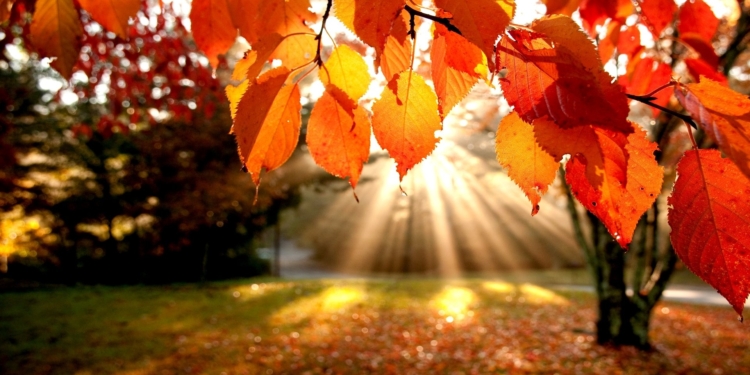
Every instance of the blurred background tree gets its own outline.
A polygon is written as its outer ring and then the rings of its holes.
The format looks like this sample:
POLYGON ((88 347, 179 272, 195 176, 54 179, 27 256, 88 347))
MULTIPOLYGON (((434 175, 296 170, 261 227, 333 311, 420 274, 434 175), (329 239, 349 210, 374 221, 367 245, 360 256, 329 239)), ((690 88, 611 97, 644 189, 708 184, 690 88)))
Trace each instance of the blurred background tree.
POLYGON ((253 205, 254 194, 236 156, 234 139, 225 135, 231 120, 222 85, 199 54, 169 6, 162 12, 139 13, 142 22, 133 25, 140 37, 124 41, 110 33, 102 33, 100 27, 86 18, 83 55, 71 87, 66 87, 49 68, 28 58, 17 26, 0 29, 3 55, 0 59, 0 102, 6 110, 0 114, 0 209, 3 225, 0 237, 0 271, 12 278, 53 282, 120 283, 188 281, 252 276, 269 271, 267 261, 258 258, 254 250, 260 233, 278 220, 278 211, 296 202, 296 189, 270 178, 260 191, 257 204, 253 205))

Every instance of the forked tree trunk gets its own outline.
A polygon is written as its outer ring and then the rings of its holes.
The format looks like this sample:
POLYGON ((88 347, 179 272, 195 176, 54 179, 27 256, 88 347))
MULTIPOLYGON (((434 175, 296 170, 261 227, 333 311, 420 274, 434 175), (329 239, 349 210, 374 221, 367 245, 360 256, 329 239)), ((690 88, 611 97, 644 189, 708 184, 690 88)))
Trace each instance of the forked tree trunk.
POLYGON ((629 252, 625 252, 612 237, 602 223, 590 213, 580 214, 572 195, 568 190, 569 208, 577 241, 585 253, 588 265, 593 277, 598 300, 598 316, 596 326, 597 342, 602 345, 633 346, 643 350, 650 350, 649 331, 650 316, 654 306, 659 300, 676 265, 677 257, 670 245, 663 249, 658 249, 659 237, 658 212, 656 203, 641 219, 635 231, 629 252), (628 291, 628 279, 632 288, 628 291))

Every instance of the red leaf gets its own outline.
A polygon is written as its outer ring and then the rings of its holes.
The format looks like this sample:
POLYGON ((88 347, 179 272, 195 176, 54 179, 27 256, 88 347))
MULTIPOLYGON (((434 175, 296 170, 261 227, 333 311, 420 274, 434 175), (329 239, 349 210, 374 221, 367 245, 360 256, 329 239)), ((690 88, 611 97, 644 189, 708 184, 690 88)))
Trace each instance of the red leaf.
MULTIPOLYGON (((670 66, 661 62, 656 61, 649 57, 646 57, 638 61, 633 71, 627 76, 621 77, 620 84, 625 84, 627 92, 638 95, 644 95, 651 92, 660 86, 670 81, 672 70, 670 66)), ((652 102, 662 106, 666 106, 671 95, 670 90, 662 90, 654 95, 657 98, 652 102)), ((655 118, 660 110, 651 106, 655 118)))
POLYGON ((705 42, 711 42, 720 22, 716 17, 710 7, 702 0, 689 0, 684 3, 680 9, 679 17, 678 30, 680 35, 691 33, 698 34, 705 42))
POLYGON ((726 77, 711 66, 703 60, 699 59, 685 59, 684 61, 687 67, 690 74, 696 82, 700 81, 701 76, 705 76, 710 79, 719 83, 724 86, 728 86, 728 81, 726 77))
MULTIPOLYGON (((609 83, 610 77, 600 69, 592 71, 591 67, 601 68, 601 63, 591 42, 587 42, 591 48, 580 43, 568 42, 573 50, 567 48, 567 45, 558 45, 544 35, 523 30, 512 30, 509 37, 505 37, 498 46, 498 67, 506 68, 509 74, 500 81, 506 99, 526 122, 532 122, 538 118, 548 116, 559 125, 566 128, 582 125, 594 124, 621 132, 628 132, 632 130, 626 119, 629 111, 625 96, 617 86, 609 83), (582 61, 583 56, 589 57, 582 61)), ((579 32, 577 26, 569 26, 577 37, 560 38, 564 42, 585 39, 585 35, 579 32)))
POLYGON ((640 4, 642 13, 641 13, 644 23, 648 26, 654 37, 654 39, 658 39, 665 28, 673 21, 675 12, 677 11, 677 6, 673 0, 641 0, 640 4))
POLYGON ((715 288, 726 298, 738 314, 742 315, 744 304, 750 291, 750 236, 747 229, 750 224, 750 182, 731 161, 721 158, 720 152, 715 150, 689 150, 681 159, 677 168, 677 179, 671 196, 668 201, 670 208, 668 219, 671 230, 671 240, 677 254, 689 269, 715 288))

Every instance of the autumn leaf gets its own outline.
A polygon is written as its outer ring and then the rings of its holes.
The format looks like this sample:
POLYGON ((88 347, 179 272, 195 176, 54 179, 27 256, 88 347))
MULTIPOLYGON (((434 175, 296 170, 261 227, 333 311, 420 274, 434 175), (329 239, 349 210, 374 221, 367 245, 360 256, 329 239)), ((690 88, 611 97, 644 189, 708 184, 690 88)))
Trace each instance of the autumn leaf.
POLYGON ((103 26, 107 30, 113 32, 121 38, 128 39, 128 20, 135 17, 140 8, 141 0, 122 0, 117 2, 97 0, 78 0, 80 6, 90 14, 94 20, 103 26))
POLYGON ((454 106, 461 102, 480 79, 486 78, 489 73, 486 58, 479 48, 458 34, 449 31, 442 25, 435 25, 433 45, 431 49, 432 77, 438 99, 440 115, 444 118, 454 106))
POLYGON ((401 180, 409 170, 433 151, 439 139, 434 133, 442 128, 439 115, 436 95, 421 76, 411 71, 406 71, 394 76, 383 91, 381 97, 373 106, 373 116, 372 120, 373 132, 380 146, 387 150, 397 164, 397 170, 401 180))
POLYGON ((618 2, 614 1, 588 0, 580 0, 580 6, 579 13, 581 17, 584 29, 593 37, 597 36, 596 26, 603 26, 607 19, 616 19, 618 2))
POLYGON ((68 80, 71 76, 74 66, 79 58, 80 40, 83 34, 83 29, 78 18, 78 13, 72 0, 38 0, 30 29, 30 38, 34 47, 39 53, 41 57, 55 58, 51 63, 52 67, 68 80))
POLYGON ((390 81, 395 75, 410 68, 412 48, 412 42, 408 34, 408 28, 407 21, 409 17, 407 11, 402 11, 401 15, 393 21, 391 30, 386 39, 382 52, 376 56, 376 63, 380 68, 384 76, 386 81, 390 81))
POLYGON ((750 182, 732 162, 722 158, 718 150, 691 150, 686 152, 677 167, 677 179, 671 196, 668 201, 670 208, 668 219, 671 230, 670 238, 677 254, 689 269, 715 288, 726 298, 740 316, 750 290, 750 237, 747 230, 750 219, 750 182))
POLYGON ((232 129, 237 139, 241 161, 251 175, 255 183, 259 185, 261 168, 270 171, 279 167, 290 157, 295 148, 298 141, 301 122, 301 116, 300 93, 297 85, 283 85, 291 72, 283 66, 269 71, 260 76, 254 84, 250 85, 237 106, 237 111, 232 129))
MULTIPOLYGON (((619 135, 605 130, 595 129, 604 156, 604 181, 600 187, 594 187, 586 176, 587 162, 578 157, 572 158, 566 166, 566 181, 570 184, 571 190, 578 201, 604 223, 610 233, 623 248, 627 248, 640 218, 652 205, 661 191, 662 185, 663 171, 654 158, 654 152, 657 147, 655 143, 648 141, 646 134, 638 126, 634 126, 635 131, 628 136, 625 148, 627 155, 626 184, 622 184, 619 179, 612 179, 609 175, 610 168, 620 168, 621 150, 616 139, 619 135), (614 159, 619 162, 610 163, 614 159), (604 145, 611 142, 611 146, 604 145)), ((622 173, 618 169, 615 174, 622 173)))
POLYGON ((704 76, 724 86, 728 86, 728 82, 727 78, 713 67, 701 59, 695 59, 689 58, 684 60, 687 67, 689 73, 693 78, 694 81, 700 81, 701 76, 704 76))
POLYGON ((463 36, 482 50, 487 57, 489 62, 493 62, 492 57, 494 53, 496 40, 504 31, 509 24, 515 13, 515 1, 511 0, 436 0, 435 5, 441 9, 448 12, 452 15, 451 24, 458 28, 463 36))
POLYGON ((673 21, 675 12, 677 11, 677 6, 673 0, 640 0, 641 13, 642 19, 652 33, 654 38, 657 40, 665 28, 673 21))
POLYGON ((370 121, 366 111, 355 104, 351 107, 353 100, 347 96, 344 100, 338 100, 336 96, 346 95, 338 91, 337 87, 329 86, 327 90, 317 102, 310 115, 307 131, 307 143, 311 155, 316 163, 328 172, 340 178, 350 177, 351 188, 356 188, 364 163, 368 160, 370 148, 370 121))
POLYGON ((516 113, 512 112, 502 119, 498 128, 496 139, 496 153, 498 161, 507 171, 509 177, 521 188, 532 203, 532 216, 538 212, 540 199, 547 191, 550 184, 554 181, 559 163, 537 143, 533 128, 530 124, 524 122, 516 113))
POLYGON ((218 56, 225 53, 234 43, 237 35, 237 31, 232 22, 226 0, 193 0, 190 14, 190 18, 194 40, 199 49, 207 56, 212 67, 216 68, 218 65, 218 56))
POLYGON ((259 15, 259 5, 262 0, 226 0, 230 16, 234 25, 239 31, 240 36, 246 39, 246 41, 252 45, 257 41, 258 37, 257 27, 259 15))
POLYGON ((293 69, 310 61, 315 57, 317 45, 314 35, 304 35, 314 33, 308 25, 314 23, 317 19, 317 15, 310 10, 310 0, 264 0, 259 3, 258 20, 256 31, 259 38, 269 34, 278 34, 285 37, 269 58, 281 60, 284 66, 293 69))
POLYGON ((321 82, 325 85, 332 85, 336 87, 344 93, 355 102, 359 100, 367 91, 371 80, 366 63, 360 54, 356 52, 346 45, 341 45, 335 49, 319 71, 319 75, 321 82))
POLYGON ((703 77, 699 83, 675 86, 675 95, 682 105, 713 139, 718 143, 719 147, 739 168, 746 176, 750 176, 750 99, 718 83, 703 77))
MULTIPOLYGON (((626 75, 620 77, 620 84, 624 85, 627 92, 638 95, 644 95, 649 93, 671 80, 672 69, 669 65, 655 60, 649 57, 639 59, 634 69, 626 75)), ((670 90, 662 90, 653 95, 655 98, 652 102, 663 107, 667 105, 671 95, 670 90)), ((660 110, 651 106, 654 117, 657 116, 660 110)))
POLYGON ((714 69, 717 69, 719 65, 719 58, 714 49, 710 41, 704 40, 700 34, 692 33, 687 33, 680 35, 680 40, 691 48, 693 52, 696 52, 701 59, 714 69))
POLYGON ((678 33, 682 35, 690 33, 694 33, 700 36, 700 38, 709 43, 711 42, 720 22, 716 17, 710 7, 702 0, 689 0, 684 3, 680 9, 679 14, 678 33))
POLYGON ((593 124, 618 131, 628 132, 632 129, 626 120, 629 110, 625 96, 618 87, 608 82, 606 73, 591 70, 589 66, 601 66, 595 49, 584 49, 584 45, 577 44, 575 51, 570 50, 563 45, 552 46, 553 42, 540 33, 534 33, 524 30, 512 30, 509 37, 503 38, 498 47, 498 67, 503 67, 508 70, 507 76, 500 80, 504 95, 510 105, 514 107, 524 121, 531 122, 538 118, 548 116, 559 125, 566 128, 576 126, 593 124), (592 60, 579 60, 585 54, 592 60))
POLYGON ((571 16, 579 7, 580 0, 544 0, 547 9, 546 12, 547 15, 556 14, 562 14, 567 16, 571 16))
POLYGON ((353 0, 338 0, 334 2, 334 16, 338 19, 351 31, 356 35, 365 43, 373 47, 378 55, 383 49, 387 37, 390 33, 392 24, 399 14, 405 5, 405 0, 373 0, 369 1, 353 0))

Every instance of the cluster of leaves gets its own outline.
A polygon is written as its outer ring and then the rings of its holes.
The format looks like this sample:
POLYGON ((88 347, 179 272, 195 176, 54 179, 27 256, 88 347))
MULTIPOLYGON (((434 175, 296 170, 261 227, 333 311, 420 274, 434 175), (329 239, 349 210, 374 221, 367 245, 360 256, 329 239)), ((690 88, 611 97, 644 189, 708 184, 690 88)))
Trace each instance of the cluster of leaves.
MULTIPOLYGON (((236 84, 227 87, 240 159, 258 185, 262 168, 271 171, 284 163, 295 149, 301 126, 299 80, 317 67, 326 91, 314 107, 308 125, 307 144, 316 162, 332 174, 347 178, 355 188, 368 153, 371 133, 396 162, 400 178, 435 149, 444 117, 481 80, 493 85, 495 76, 513 113, 503 119, 497 133, 497 158, 531 200, 534 214, 561 161, 565 161, 566 179, 578 201, 601 220, 622 247, 629 245, 636 223, 661 192, 663 171, 653 156, 657 146, 640 127, 628 120, 630 99, 682 118, 692 140, 692 125, 707 131, 721 151, 699 149, 695 141, 677 167, 679 178, 669 201, 672 244, 685 263, 726 297, 739 314, 750 291, 750 239, 744 234, 750 219, 749 99, 729 89, 718 68, 719 60, 711 43, 720 21, 702 0, 688 1, 678 8, 673 0, 617 0, 547 1, 549 15, 523 26, 511 24, 517 5, 511 0, 435 0, 433 9, 424 9, 404 0, 328 0, 318 33, 310 27, 319 17, 310 10, 310 0, 193 0, 190 18, 195 42, 214 66, 240 33, 252 46, 233 71, 236 84), (359 101, 372 81, 361 53, 341 44, 323 61, 321 42, 329 16, 335 16, 364 43, 373 48, 376 68, 388 82, 369 113, 359 101), (657 41, 676 22, 679 37, 673 41, 686 47, 689 56, 683 60, 694 83, 682 84, 669 79, 675 72, 670 60, 641 47, 640 32, 647 32, 657 41), (425 77, 413 69, 417 19, 433 20, 430 73, 425 77), (602 65, 613 57, 627 59, 626 73, 614 81, 602 65), (665 107, 671 96, 669 87, 690 117, 665 107), (568 16, 577 9, 583 30, 568 16), (274 69, 264 69, 271 60, 278 62, 274 69), (315 64, 302 76, 302 68, 315 64)), ((76 43, 81 32, 74 0, 38 0, 31 25, 30 40, 42 56, 58 56, 53 65, 67 78, 78 55, 76 43)), ((107 29, 123 37, 126 18, 135 14, 135 0, 118 7, 81 0, 77 3, 107 29)))

